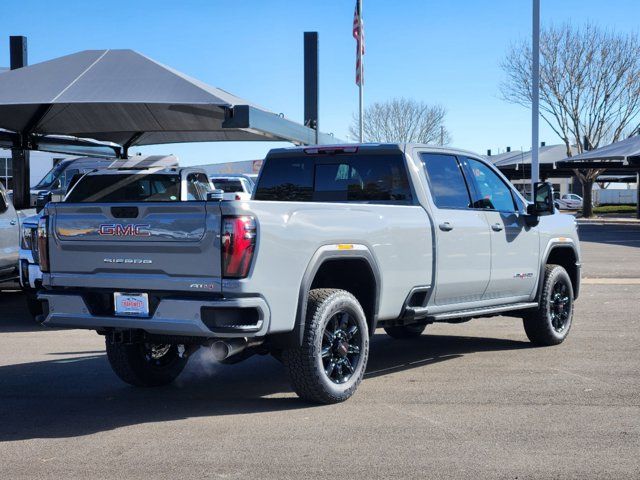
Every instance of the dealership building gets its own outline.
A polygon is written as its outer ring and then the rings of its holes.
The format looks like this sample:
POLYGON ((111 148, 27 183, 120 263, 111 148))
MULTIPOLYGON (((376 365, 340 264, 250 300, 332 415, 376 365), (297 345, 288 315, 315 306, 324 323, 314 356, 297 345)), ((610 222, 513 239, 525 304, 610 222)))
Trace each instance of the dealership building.
MULTIPOLYGON (((30 151, 30 185, 35 185, 59 162, 66 159, 77 158, 74 156, 51 153, 40 151, 30 151)), ((0 148, 0 181, 9 190, 13 189, 12 153, 10 149, 4 149, 0 148)))

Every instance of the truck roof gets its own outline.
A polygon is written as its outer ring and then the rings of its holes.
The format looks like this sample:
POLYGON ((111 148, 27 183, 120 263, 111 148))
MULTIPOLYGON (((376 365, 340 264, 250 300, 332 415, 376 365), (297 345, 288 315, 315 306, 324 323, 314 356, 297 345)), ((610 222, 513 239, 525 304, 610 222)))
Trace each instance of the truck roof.
POLYGON ((167 168, 157 167, 153 167, 149 168, 113 168, 91 172, 86 175, 89 176, 121 175, 123 174, 134 175, 146 175, 150 174, 161 175, 180 175, 184 172, 189 172, 206 173, 203 169, 195 167, 171 167, 167 168))
POLYGON ((268 156, 275 155, 283 156, 298 155, 303 152, 306 153, 310 150, 315 149, 325 151, 335 149, 357 149, 358 152, 392 153, 404 152, 418 148, 436 153, 445 153, 470 156, 477 158, 481 158, 480 154, 466 150, 456 148, 416 143, 351 143, 349 144, 317 145, 286 147, 273 149, 269 151, 268 156))

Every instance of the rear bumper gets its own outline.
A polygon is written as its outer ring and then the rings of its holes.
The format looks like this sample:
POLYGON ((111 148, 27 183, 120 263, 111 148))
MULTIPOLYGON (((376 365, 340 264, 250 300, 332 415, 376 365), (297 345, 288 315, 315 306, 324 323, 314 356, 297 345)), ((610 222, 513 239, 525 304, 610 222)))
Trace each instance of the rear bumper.
POLYGON ((48 304, 48 311, 42 324, 46 326, 75 328, 96 330, 111 329, 141 329, 151 334, 193 336, 207 338, 265 336, 268 330, 270 321, 270 310, 266 301, 258 296, 215 300, 162 298, 151 316, 143 318, 92 314, 91 310, 82 294, 51 291, 41 291, 37 297, 48 304), (248 322, 231 322, 221 326, 215 322, 219 319, 249 319, 248 322))
POLYGON ((20 281, 22 288, 27 289, 35 289, 39 288, 42 282, 42 273, 38 264, 34 263, 33 253, 29 250, 20 249, 19 255, 20 281))

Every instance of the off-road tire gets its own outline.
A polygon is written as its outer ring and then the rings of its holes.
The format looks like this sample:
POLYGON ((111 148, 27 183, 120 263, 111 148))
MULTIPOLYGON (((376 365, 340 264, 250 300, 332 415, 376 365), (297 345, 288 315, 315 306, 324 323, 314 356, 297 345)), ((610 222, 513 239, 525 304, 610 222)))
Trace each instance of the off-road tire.
POLYGON ((361 306, 355 297, 347 291, 336 289, 313 289, 308 294, 306 318, 301 346, 285 349, 282 353, 282 358, 289 375, 290 381, 294 390, 300 398, 314 403, 331 404, 345 401, 353 395, 361 381, 365 371, 368 358, 369 346, 369 334, 366 318, 361 306), (361 344, 359 360, 350 377, 345 383, 334 383, 325 372, 322 359, 322 347, 323 337, 326 325, 337 312, 347 312, 356 323, 360 331, 361 344))
POLYGON ((526 334, 528 338, 533 344, 543 346, 550 346, 562 343, 567 336, 572 325, 573 309, 573 289, 570 277, 564 268, 558 265, 548 264, 545 268, 545 272, 542 291, 538 308, 525 313, 523 317, 523 323, 526 334), (554 286, 559 282, 563 283, 566 287, 570 304, 568 316, 562 331, 558 331, 552 324, 551 307, 552 309, 554 286))
POLYGON ((127 344, 121 343, 112 343, 107 338, 106 343, 107 356, 114 373, 123 381, 131 385, 141 387, 155 387, 169 384, 175 380, 186 366, 187 358, 179 356, 177 345, 171 345, 169 350, 161 365, 147 359, 145 355, 146 346, 140 343, 127 344))
POLYGON ((426 328, 426 325, 414 324, 409 325, 397 326, 384 327, 385 332, 391 337, 395 339, 407 339, 416 338, 420 337, 426 328))

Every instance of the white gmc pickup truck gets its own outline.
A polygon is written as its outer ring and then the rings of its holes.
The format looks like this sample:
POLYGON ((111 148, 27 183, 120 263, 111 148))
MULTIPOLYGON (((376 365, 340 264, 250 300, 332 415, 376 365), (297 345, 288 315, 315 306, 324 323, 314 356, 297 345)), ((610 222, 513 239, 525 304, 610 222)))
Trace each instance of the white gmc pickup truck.
POLYGON ((144 387, 172 382, 184 368, 191 353, 201 347, 212 348, 219 361, 237 362, 255 353, 272 353, 286 365, 294 390, 306 400, 325 403, 344 401, 354 393, 366 369, 371 334, 380 327, 397 340, 420 335, 430 322, 460 322, 503 313, 524 319, 525 334, 537 345, 561 344, 569 332, 580 283, 580 250, 574 218, 554 212, 552 188, 546 182, 536 185, 533 204, 528 204, 497 169, 470 152, 419 145, 365 144, 271 150, 267 157, 250 201, 225 202, 213 193, 204 200, 179 202, 181 186, 153 176, 121 177, 91 195, 73 195, 95 187, 79 182, 64 203, 49 203, 38 226, 38 251, 43 277, 39 298, 46 305, 40 320, 44 325, 92 329, 105 336, 108 358, 116 374, 126 382, 144 387), (121 189, 135 189, 138 201, 131 201, 121 189))

